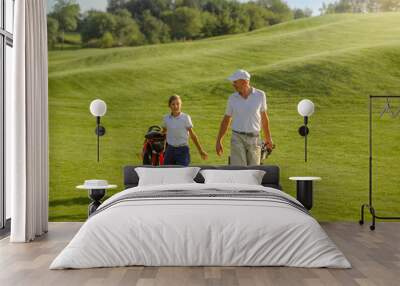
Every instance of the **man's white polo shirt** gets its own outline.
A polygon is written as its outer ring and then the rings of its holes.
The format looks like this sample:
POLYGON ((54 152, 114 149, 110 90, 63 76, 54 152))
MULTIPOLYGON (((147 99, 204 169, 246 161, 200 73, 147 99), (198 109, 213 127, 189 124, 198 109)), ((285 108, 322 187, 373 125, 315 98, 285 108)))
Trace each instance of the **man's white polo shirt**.
POLYGON ((239 132, 256 133, 260 132, 261 128, 261 115, 260 113, 267 110, 266 96, 264 92, 255 88, 251 88, 251 92, 247 99, 245 99, 237 92, 231 95, 229 98, 225 114, 232 117, 232 130, 239 131, 239 132))
POLYGON ((166 139, 168 144, 172 146, 181 146, 188 145, 188 141, 189 137, 188 130, 189 128, 193 128, 193 124, 189 115, 182 112, 176 117, 170 114, 164 116, 163 121, 162 127, 167 129, 167 135, 166 139))

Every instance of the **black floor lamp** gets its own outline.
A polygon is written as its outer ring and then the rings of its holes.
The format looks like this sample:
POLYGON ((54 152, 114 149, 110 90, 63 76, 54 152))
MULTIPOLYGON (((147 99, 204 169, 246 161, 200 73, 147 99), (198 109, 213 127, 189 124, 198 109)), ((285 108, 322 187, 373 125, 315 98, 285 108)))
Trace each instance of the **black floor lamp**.
POLYGON ((307 99, 304 99, 299 102, 298 107, 298 113, 302 116, 304 117, 304 125, 299 128, 299 134, 305 138, 305 162, 307 162, 307 137, 309 133, 309 128, 307 127, 308 123, 308 119, 314 112, 314 106, 313 102, 307 99))
POLYGON ((107 110, 107 106, 105 102, 102 100, 98 99, 91 101, 90 107, 90 111, 92 115, 96 117, 96 126, 95 133, 97 136, 97 162, 99 162, 100 152, 100 136, 104 136, 106 131, 104 127, 100 125, 100 118, 105 115, 107 110))

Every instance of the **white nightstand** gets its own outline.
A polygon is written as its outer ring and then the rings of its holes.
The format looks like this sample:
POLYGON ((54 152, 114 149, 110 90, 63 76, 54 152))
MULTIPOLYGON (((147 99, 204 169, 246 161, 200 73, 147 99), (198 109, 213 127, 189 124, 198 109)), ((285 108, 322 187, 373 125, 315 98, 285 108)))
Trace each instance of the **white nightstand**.
POLYGON ((288 179, 295 181, 296 181, 296 196, 297 200, 303 204, 306 209, 311 210, 313 205, 313 181, 317 181, 322 179, 319 177, 291 177, 288 179))
POLYGON ((87 180, 86 179, 85 184, 77 186, 75 187, 79 190, 86 190, 88 191, 88 195, 91 200, 91 202, 88 207, 88 216, 89 216, 100 206, 101 202, 100 200, 105 196, 107 188, 108 189, 112 189, 117 187, 117 185, 109 185, 107 181, 105 180, 87 180))

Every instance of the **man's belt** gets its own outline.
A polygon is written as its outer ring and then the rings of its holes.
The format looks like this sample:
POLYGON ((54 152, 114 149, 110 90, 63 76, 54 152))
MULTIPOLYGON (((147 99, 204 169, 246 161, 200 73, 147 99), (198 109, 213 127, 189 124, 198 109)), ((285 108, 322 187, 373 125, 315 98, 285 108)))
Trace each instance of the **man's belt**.
POLYGON ((186 147, 190 147, 189 146, 188 144, 182 144, 174 145, 168 144, 168 146, 170 146, 174 148, 186 147))
POLYGON ((248 136, 251 137, 259 137, 259 133, 245 132, 238 131, 234 130, 232 130, 232 132, 242 135, 248 136))

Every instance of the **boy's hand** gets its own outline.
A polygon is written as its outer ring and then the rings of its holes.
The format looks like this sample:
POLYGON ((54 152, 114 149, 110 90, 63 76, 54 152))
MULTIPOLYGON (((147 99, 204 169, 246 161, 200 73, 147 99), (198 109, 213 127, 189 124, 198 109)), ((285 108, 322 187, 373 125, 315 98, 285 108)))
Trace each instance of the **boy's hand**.
POLYGON ((200 153, 202 159, 204 160, 208 160, 208 156, 207 152, 206 152, 203 150, 201 150, 200 153))

